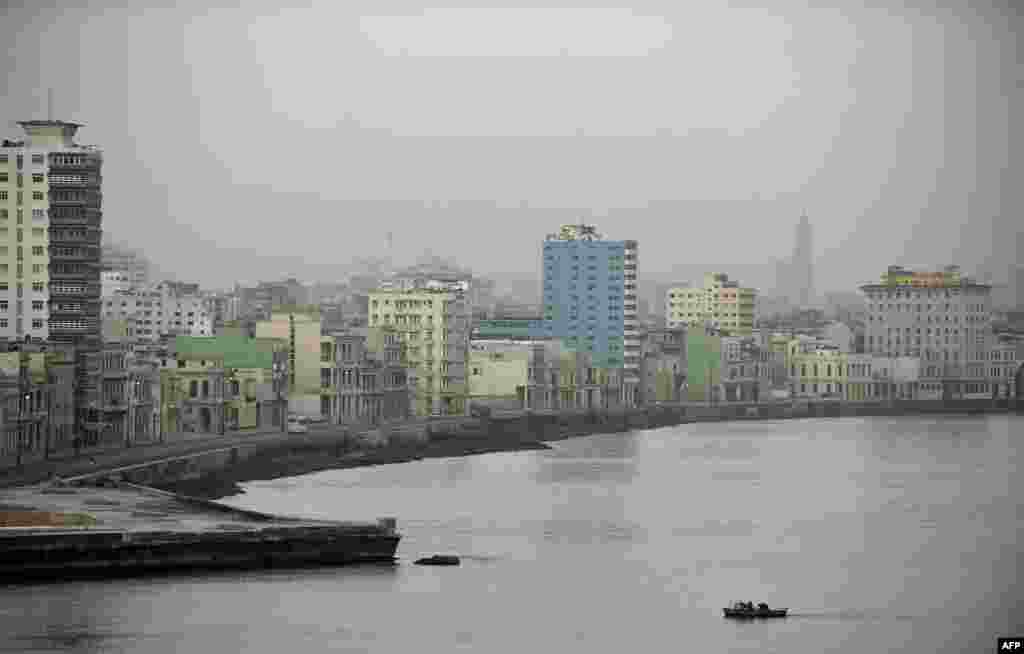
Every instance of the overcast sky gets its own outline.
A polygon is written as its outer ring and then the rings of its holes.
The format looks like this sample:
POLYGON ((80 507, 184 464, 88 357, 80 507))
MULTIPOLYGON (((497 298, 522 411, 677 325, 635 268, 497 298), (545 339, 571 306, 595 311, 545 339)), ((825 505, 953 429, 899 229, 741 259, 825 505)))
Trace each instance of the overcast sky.
POLYGON ((12 121, 46 117, 46 87, 55 88, 55 118, 85 122, 79 140, 104 147, 104 228, 180 276, 210 285, 286 276, 331 278, 355 256, 383 253, 386 232, 393 231, 396 255, 409 260, 426 248, 480 271, 537 275, 539 243, 563 215, 591 217, 608 237, 640 240, 642 271, 659 278, 686 264, 721 268, 770 262, 792 252, 796 219, 805 208, 815 228, 819 289, 843 288, 873 278, 888 264, 962 264, 972 271, 987 262, 1000 280, 1014 259, 1014 236, 1024 224, 1020 124, 1009 119, 1021 112, 1021 21, 1013 2, 877 2, 824 3, 640 2, 629 8, 502 9, 498 4, 446 2, 446 10, 408 2, 317 1, 284 11, 258 1, 235 7, 183 2, 146 5, 141 2, 45 7, 42 2, 0 11, 0 39, 9 55, 1 61, 0 119, 8 137, 20 133, 12 121))

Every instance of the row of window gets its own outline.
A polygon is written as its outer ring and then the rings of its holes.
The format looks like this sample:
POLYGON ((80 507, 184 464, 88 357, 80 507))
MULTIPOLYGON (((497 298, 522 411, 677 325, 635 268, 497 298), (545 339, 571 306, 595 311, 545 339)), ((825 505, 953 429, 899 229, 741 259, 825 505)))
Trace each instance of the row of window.
MULTIPOLYGON (((33 274, 43 274, 46 265, 41 264, 32 264, 32 270, 33 274)), ((9 274, 9 264, 0 264, 0 275, 5 275, 9 274)), ((23 269, 22 264, 18 263, 16 268, 18 277, 23 276, 23 269)))
MULTIPOLYGON (((43 201, 46 199, 44 193, 39 191, 32 191, 32 197, 33 201, 43 201)), ((8 201, 9 197, 8 192, 5 190, 0 192, 0 201, 8 201)), ((24 198, 22 192, 19 190, 16 194, 18 204, 22 203, 24 198)))
MULTIPOLYGON (((45 301, 32 301, 31 305, 33 311, 45 311, 45 301)), ((9 302, 6 300, 0 300, 0 312, 7 312, 9 309, 9 302)))
MULTIPOLYGON (((33 256, 45 256, 46 254, 44 246, 32 246, 32 250, 31 252, 33 256)), ((0 246, 0 256, 6 256, 9 252, 8 246, 0 246)), ((17 246, 16 251, 18 260, 23 258, 23 251, 22 246, 17 246)))
MULTIPOLYGON (((45 163, 45 155, 41 153, 33 153, 31 156, 31 161, 33 164, 40 165, 45 163)), ((16 156, 18 168, 22 168, 24 161, 24 154, 17 154, 16 156)), ((6 153, 0 153, 0 163, 9 163, 9 155, 6 153)))
MULTIPOLYGON (((43 329, 45 325, 45 321, 40 319, 33 319, 31 322, 32 329, 38 330, 39 329, 43 329)), ((9 320, 4 318, 0 318, 0 329, 5 329, 9 328, 9 320)), ((53 325, 51 322, 51 328, 53 325)))

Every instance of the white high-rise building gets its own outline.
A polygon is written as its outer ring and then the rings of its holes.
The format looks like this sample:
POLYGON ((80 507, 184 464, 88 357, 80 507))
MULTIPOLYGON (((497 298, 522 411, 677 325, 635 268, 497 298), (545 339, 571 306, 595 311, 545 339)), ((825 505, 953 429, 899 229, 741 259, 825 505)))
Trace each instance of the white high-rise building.
POLYGON ((865 348, 868 353, 887 358, 914 357, 920 359, 920 381, 922 396, 939 395, 945 397, 980 396, 989 393, 992 382, 988 364, 993 343, 991 319, 991 286, 979 283, 962 276, 958 267, 950 266, 939 272, 916 272, 892 265, 881 277, 880 283, 863 285, 861 289, 865 299, 867 318, 865 348))
POLYGON ((61 121, 20 121, 26 136, 20 140, 4 140, 0 145, 0 337, 46 339, 53 337, 60 342, 82 345, 84 340, 100 341, 99 308, 100 288, 99 269, 102 217, 100 200, 102 154, 96 147, 77 144, 73 139, 80 125, 61 121))

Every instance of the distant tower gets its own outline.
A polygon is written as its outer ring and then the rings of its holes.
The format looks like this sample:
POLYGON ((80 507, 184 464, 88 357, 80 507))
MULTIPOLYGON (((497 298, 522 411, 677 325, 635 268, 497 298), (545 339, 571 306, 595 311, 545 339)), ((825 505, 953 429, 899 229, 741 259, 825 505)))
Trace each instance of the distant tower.
POLYGON ((790 282, 793 286, 794 298, 800 307, 807 307, 815 300, 813 276, 813 250, 812 229, 805 211, 801 217, 796 229, 796 235, 795 244, 790 272, 790 282))
POLYGON ((1013 274, 1009 282, 1014 286, 1015 296, 1015 309, 1018 311, 1024 311, 1024 230, 1016 234, 1015 253, 1015 263, 1012 269, 1013 274))

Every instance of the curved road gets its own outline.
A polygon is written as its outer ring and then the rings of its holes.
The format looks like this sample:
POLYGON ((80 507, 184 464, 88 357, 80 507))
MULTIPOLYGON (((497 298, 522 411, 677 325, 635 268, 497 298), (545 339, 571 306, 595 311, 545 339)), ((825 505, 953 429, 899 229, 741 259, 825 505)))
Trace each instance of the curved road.
MULTIPOLYGON (((145 463, 151 460, 194 454, 227 447, 261 445, 272 446, 291 441, 295 444, 339 440, 368 431, 364 427, 357 431, 338 425, 311 425, 308 434, 286 434, 277 428, 222 435, 213 434, 179 433, 167 436, 164 443, 145 444, 129 448, 114 448, 84 452, 78 456, 66 453, 44 460, 36 459, 28 462, 20 469, 12 465, 0 469, 0 488, 19 486, 44 482, 56 475, 68 477, 145 463)), ((424 420, 395 425, 396 430, 408 429, 428 422, 424 420)), ((441 424, 464 419, 454 418, 449 420, 431 420, 431 424, 441 424)))

